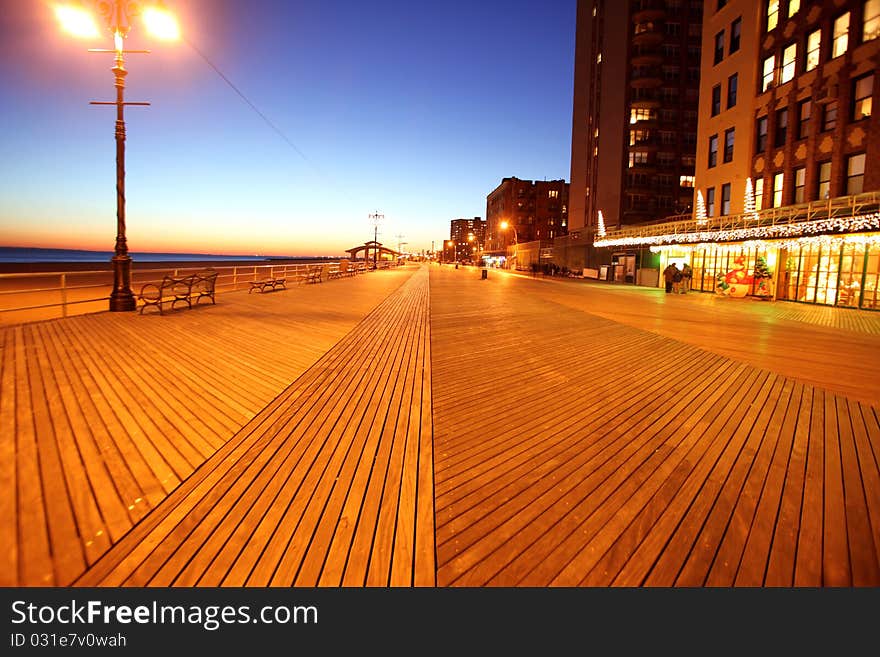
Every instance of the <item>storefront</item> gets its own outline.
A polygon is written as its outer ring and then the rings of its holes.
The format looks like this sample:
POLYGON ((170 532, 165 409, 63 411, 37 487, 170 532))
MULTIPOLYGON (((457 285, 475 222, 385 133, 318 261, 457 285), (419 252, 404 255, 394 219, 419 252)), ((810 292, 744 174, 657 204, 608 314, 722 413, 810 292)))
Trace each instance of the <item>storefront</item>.
POLYGON ((880 232, 834 236, 826 235, 787 240, 766 240, 724 243, 675 244, 650 247, 661 255, 661 268, 672 262, 680 266, 686 262, 693 268, 692 290, 739 297, 750 296, 767 296, 780 300, 868 309, 880 309, 880 232))

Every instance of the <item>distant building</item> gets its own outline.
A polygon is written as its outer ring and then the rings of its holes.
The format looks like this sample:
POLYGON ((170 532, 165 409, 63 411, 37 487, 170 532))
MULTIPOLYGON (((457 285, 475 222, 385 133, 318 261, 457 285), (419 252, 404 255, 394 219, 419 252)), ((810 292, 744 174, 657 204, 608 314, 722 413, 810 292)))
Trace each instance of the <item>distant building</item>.
POLYGON ((538 181, 524 180, 514 177, 506 177, 487 197, 486 216, 487 250, 502 251, 514 243, 541 242, 551 243, 554 238, 566 234, 568 229, 568 210, 569 184, 564 180, 538 181))
POLYGON ((477 260, 483 249, 486 237, 486 222, 479 217, 475 217, 471 219, 457 219, 451 220, 450 229, 450 238, 454 244, 455 260, 477 260))
POLYGON ((872 109, 878 94, 877 69, 880 64, 880 0, 842 0, 813 4, 796 0, 707 0, 705 10, 694 212, 686 221, 612 230, 598 243, 611 253, 623 249, 649 249, 660 255, 659 268, 669 262, 690 263, 694 271, 693 289, 736 296, 753 295, 810 303, 880 309, 880 125, 872 109))

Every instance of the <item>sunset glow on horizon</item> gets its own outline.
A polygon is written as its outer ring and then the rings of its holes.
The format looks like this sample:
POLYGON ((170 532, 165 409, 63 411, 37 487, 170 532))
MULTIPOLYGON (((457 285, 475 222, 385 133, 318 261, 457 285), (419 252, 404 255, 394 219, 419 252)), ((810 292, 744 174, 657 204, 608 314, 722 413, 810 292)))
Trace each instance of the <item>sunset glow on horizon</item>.
MULTIPOLYGON (((374 237, 369 213, 382 212, 379 241, 419 252, 448 237, 451 219, 485 215, 486 196, 507 176, 535 179, 569 178, 575 0, 545 6, 524 2, 449 3, 442 6, 401 5, 390 0, 365 6, 352 0, 315 4, 268 1, 255 4, 238 0, 167 1, 165 5, 177 17, 182 41, 166 43, 151 36, 138 18, 123 43, 126 50, 151 52, 126 54, 125 101, 151 104, 125 107, 126 228, 129 251, 337 255, 374 237)), ((8 128, 0 184, 0 245, 112 250, 116 223, 114 107, 88 104, 114 100, 112 53, 89 53, 88 48, 113 49, 113 39, 102 23, 98 38, 76 39, 61 31, 50 3, 12 3, 0 28, 0 64, 6 92, 0 119, 8 128)))

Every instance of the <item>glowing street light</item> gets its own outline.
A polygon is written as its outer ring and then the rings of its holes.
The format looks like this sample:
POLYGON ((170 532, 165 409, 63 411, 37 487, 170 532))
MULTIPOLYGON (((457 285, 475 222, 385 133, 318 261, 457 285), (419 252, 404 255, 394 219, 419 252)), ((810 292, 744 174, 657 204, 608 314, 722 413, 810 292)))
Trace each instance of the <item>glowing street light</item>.
POLYGON ((502 230, 506 230, 510 227, 513 231, 514 237, 514 252, 512 257, 513 261, 517 259, 518 249, 518 237, 516 229, 514 225, 505 220, 500 223, 500 227, 502 230))
MULTIPOLYGON (((111 69, 115 76, 116 100, 107 102, 91 101, 95 105, 114 105, 116 109, 115 134, 116 152, 117 232, 113 259, 114 283, 109 302, 109 311, 128 311, 136 309, 136 301, 130 287, 131 275, 131 259, 127 250, 125 212, 125 137, 124 106, 129 105, 150 105, 146 102, 125 102, 124 97, 125 78, 127 74, 124 64, 124 53, 148 53, 149 51, 124 50, 124 40, 131 28, 132 19, 138 16, 142 18, 149 33, 162 40, 180 39, 180 30, 176 20, 161 4, 149 4, 131 0, 93 0, 91 4, 95 5, 113 38, 114 49, 89 49, 89 52, 111 53, 115 55, 114 65, 111 69)), ((79 38, 97 38, 101 35, 95 16, 81 4, 56 5, 53 10, 63 30, 79 38)))

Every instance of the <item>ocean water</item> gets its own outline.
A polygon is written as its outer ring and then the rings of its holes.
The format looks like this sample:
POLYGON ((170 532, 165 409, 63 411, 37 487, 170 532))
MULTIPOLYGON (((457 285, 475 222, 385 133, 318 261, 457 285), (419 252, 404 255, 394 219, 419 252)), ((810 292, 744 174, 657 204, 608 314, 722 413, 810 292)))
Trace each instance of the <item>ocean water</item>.
MULTIPOLYGON (((113 251, 96 251, 65 249, 12 247, 0 247, 0 263, 52 263, 109 262, 114 255, 113 251)), ((278 256, 242 255, 191 254, 171 253, 145 253, 130 252, 129 254, 133 260, 142 262, 225 261, 262 262, 276 260, 320 260, 320 257, 296 256, 282 257, 278 256)))

